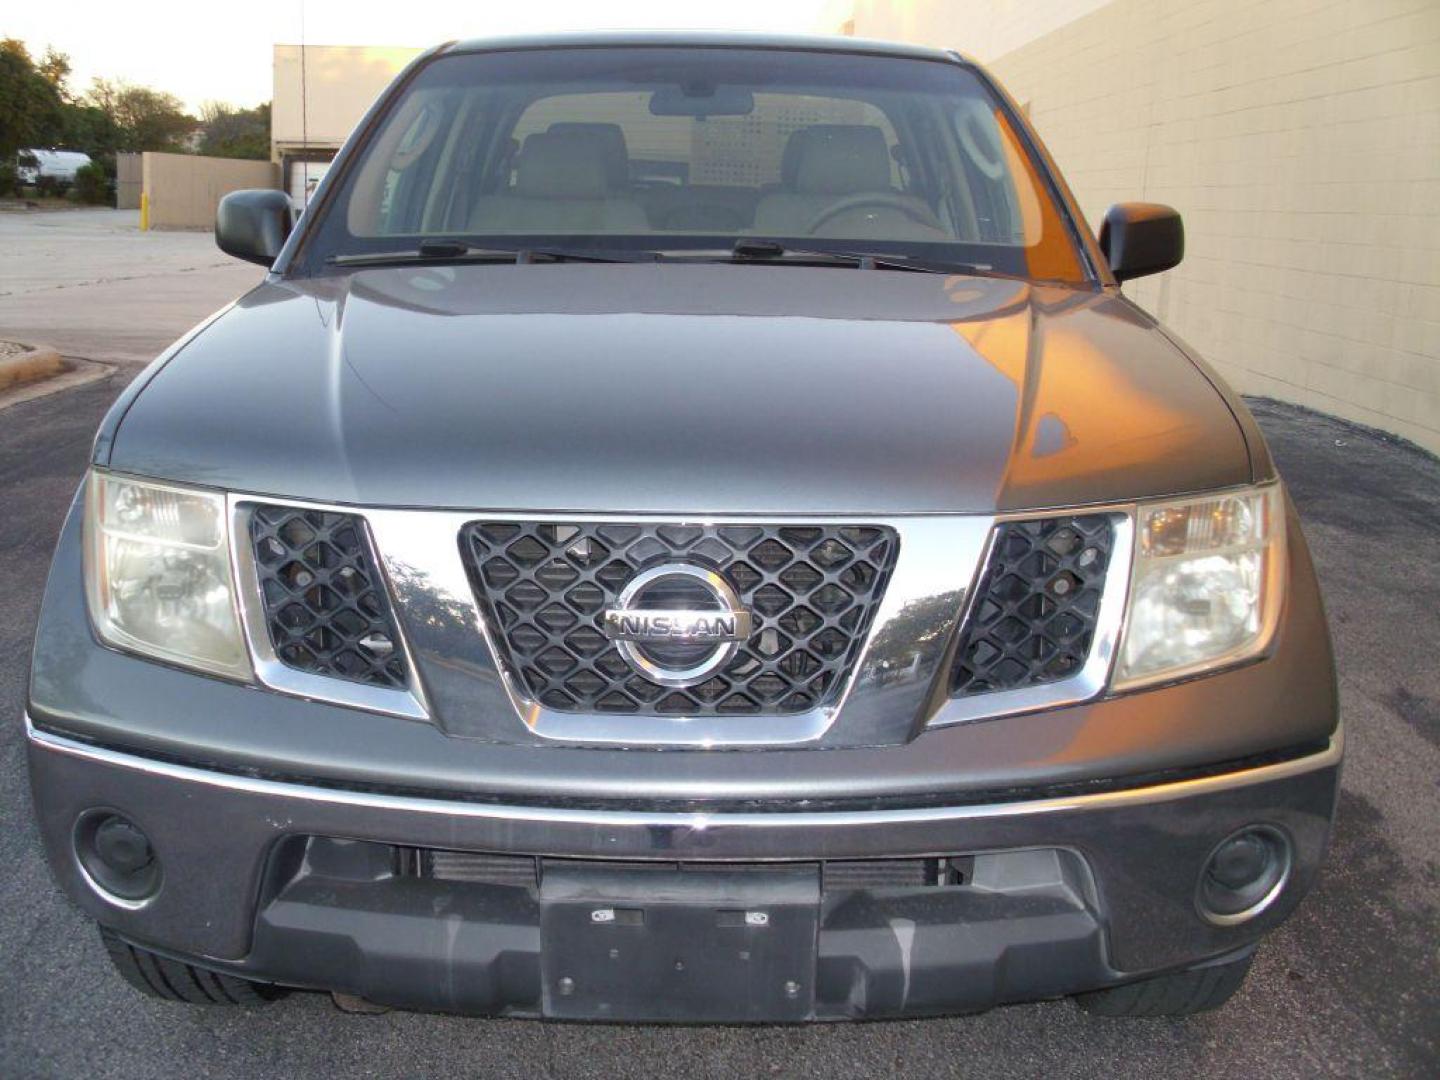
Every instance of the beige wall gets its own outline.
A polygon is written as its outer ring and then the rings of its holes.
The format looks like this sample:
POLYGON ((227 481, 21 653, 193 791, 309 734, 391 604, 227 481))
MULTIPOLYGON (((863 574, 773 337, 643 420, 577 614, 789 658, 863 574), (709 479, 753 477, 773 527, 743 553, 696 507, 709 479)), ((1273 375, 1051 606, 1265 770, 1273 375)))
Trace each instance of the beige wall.
MULTIPOLYGON (((1170 203, 1186 216, 1188 256, 1176 271, 1127 285, 1125 291, 1189 339, 1240 390, 1289 400, 1388 430, 1440 452, 1440 3, 1431 0, 1114 0, 1056 28, 1038 17, 1029 36, 1020 17, 1006 32, 1017 45, 990 58, 991 68, 1029 112, 1093 224, 1113 202, 1132 198, 1170 203)), ((901 36, 964 48, 967 27, 1025 8, 1005 0, 857 0, 854 31, 858 36, 901 36)))
POLYGON ((852 32, 855 37, 918 42, 956 50, 985 63, 1106 4, 1110 0, 829 0, 820 19, 824 32, 852 32))
POLYGON ((338 148, 378 95, 421 49, 409 47, 307 46, 305 51, 303 116, 301 54, 299 45, 276 44, 273 53, 272 147, 301 147, 302 142, 321 147, 338 148))
POLYGON ((116 209, 139 209, 143 182, 142 154, 133 152, 123 152, 116 155, 117 178, 116 191, 116 209))
POLYGON ((145 152, 142 161, 143 189, 148 206, 149 227, 155 229, 207 229, 213 227, 216 208, 221 197, 231 191, 248 188, 278 188, 278 168, 270 162, 228 159, 189 155, 145 152))

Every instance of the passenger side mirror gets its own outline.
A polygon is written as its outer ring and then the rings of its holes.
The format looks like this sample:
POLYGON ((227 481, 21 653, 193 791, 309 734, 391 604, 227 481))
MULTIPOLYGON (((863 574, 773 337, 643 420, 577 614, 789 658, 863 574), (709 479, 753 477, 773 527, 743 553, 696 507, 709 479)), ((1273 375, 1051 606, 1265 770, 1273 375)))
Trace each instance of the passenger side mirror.
POLYGON ((251 189, 232 192, 222 198, 217 208, 215 226, 215 239, 218 247, 227 254, 270 268, 289 234, 291 222, 291 207, 289 199, 283 191, 269 189, 251 189))
POLYGON ((1180 214, 1171 207, 1159 204, 1134 202, 1113 205, 1106 214, 1099 233, 1099 245, 1115 278, 1122 281, 1168 270, 1181 263, 1184 252, 1184 230, 1180 214))

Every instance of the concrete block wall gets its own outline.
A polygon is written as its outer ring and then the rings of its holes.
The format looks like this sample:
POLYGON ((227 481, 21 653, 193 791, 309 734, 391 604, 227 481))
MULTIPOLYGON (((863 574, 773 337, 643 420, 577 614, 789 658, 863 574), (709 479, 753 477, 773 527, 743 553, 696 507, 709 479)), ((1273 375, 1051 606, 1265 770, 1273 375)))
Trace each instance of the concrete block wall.
POLYGON ((239 160, 192 155, 145 152, 142 161, 143 193, 147 205, 148 227, 154 229, 207 229, 213 227, 216 209, 221 198, 231 191, 249 188, 277 188, 279 184, 279 168, 269 161, 239 160))
POLYGON ((139 209, 143 183, 143 169, 142 154, 134 152, 121 152, 116 155, 117 178, 116 195, 116 209, 139 209))
MULTIPOLYGON (((1186 216, 1188 256, 1177 271, 1126 285, 1126 292, 1173 327, 1243 392, 1270 395, 1388 430, 1440 453, 1440 2, 1428 0, 1116 0, 1055 27, 1051 4, 1037 4, 1033 39, 983 59, 1022 103, 1068 179, 1093 226, 1117 200, 1171 203, 1186 216)), ((923 28, 926 42, 967 50, 967 30, 993 36, 992 22, 1003 15, 1007 43, 1024 38, 1011 0, 858 0, 853 12, 857 36, 898 37, 907 26, 923 28)))

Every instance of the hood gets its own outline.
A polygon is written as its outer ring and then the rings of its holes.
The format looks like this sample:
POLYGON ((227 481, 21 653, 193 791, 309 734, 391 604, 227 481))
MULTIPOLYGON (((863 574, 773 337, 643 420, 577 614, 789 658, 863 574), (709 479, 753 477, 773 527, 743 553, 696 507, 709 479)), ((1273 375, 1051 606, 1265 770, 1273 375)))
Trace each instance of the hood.
POLYGON ((270 282, 255 289, 181 348, 134 398, 109 443, 109 468, 244 492, 362 505, 589 512, 872 514, 977 512, 1119 501, 1249 482, 1250 462, 1238 423, 1213 385, 1139 310, 1117 296, 994 279, 852 269, 718 265, 535 264, 370 269, 332 278, 270 282))

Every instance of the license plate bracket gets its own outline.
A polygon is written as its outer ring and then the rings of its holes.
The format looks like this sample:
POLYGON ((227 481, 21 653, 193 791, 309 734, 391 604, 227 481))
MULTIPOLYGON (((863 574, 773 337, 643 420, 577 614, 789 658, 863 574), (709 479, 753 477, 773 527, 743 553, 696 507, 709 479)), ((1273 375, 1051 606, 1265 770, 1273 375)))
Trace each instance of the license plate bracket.
POLYGON ((799 1021, 813 1017, 820 886, 818 866, 789 866, 772 869, 568 865, 546 860, 541 884, 541 936, 542 1010, 546 1017, 583 1020, 708 1022, 799 1021))

